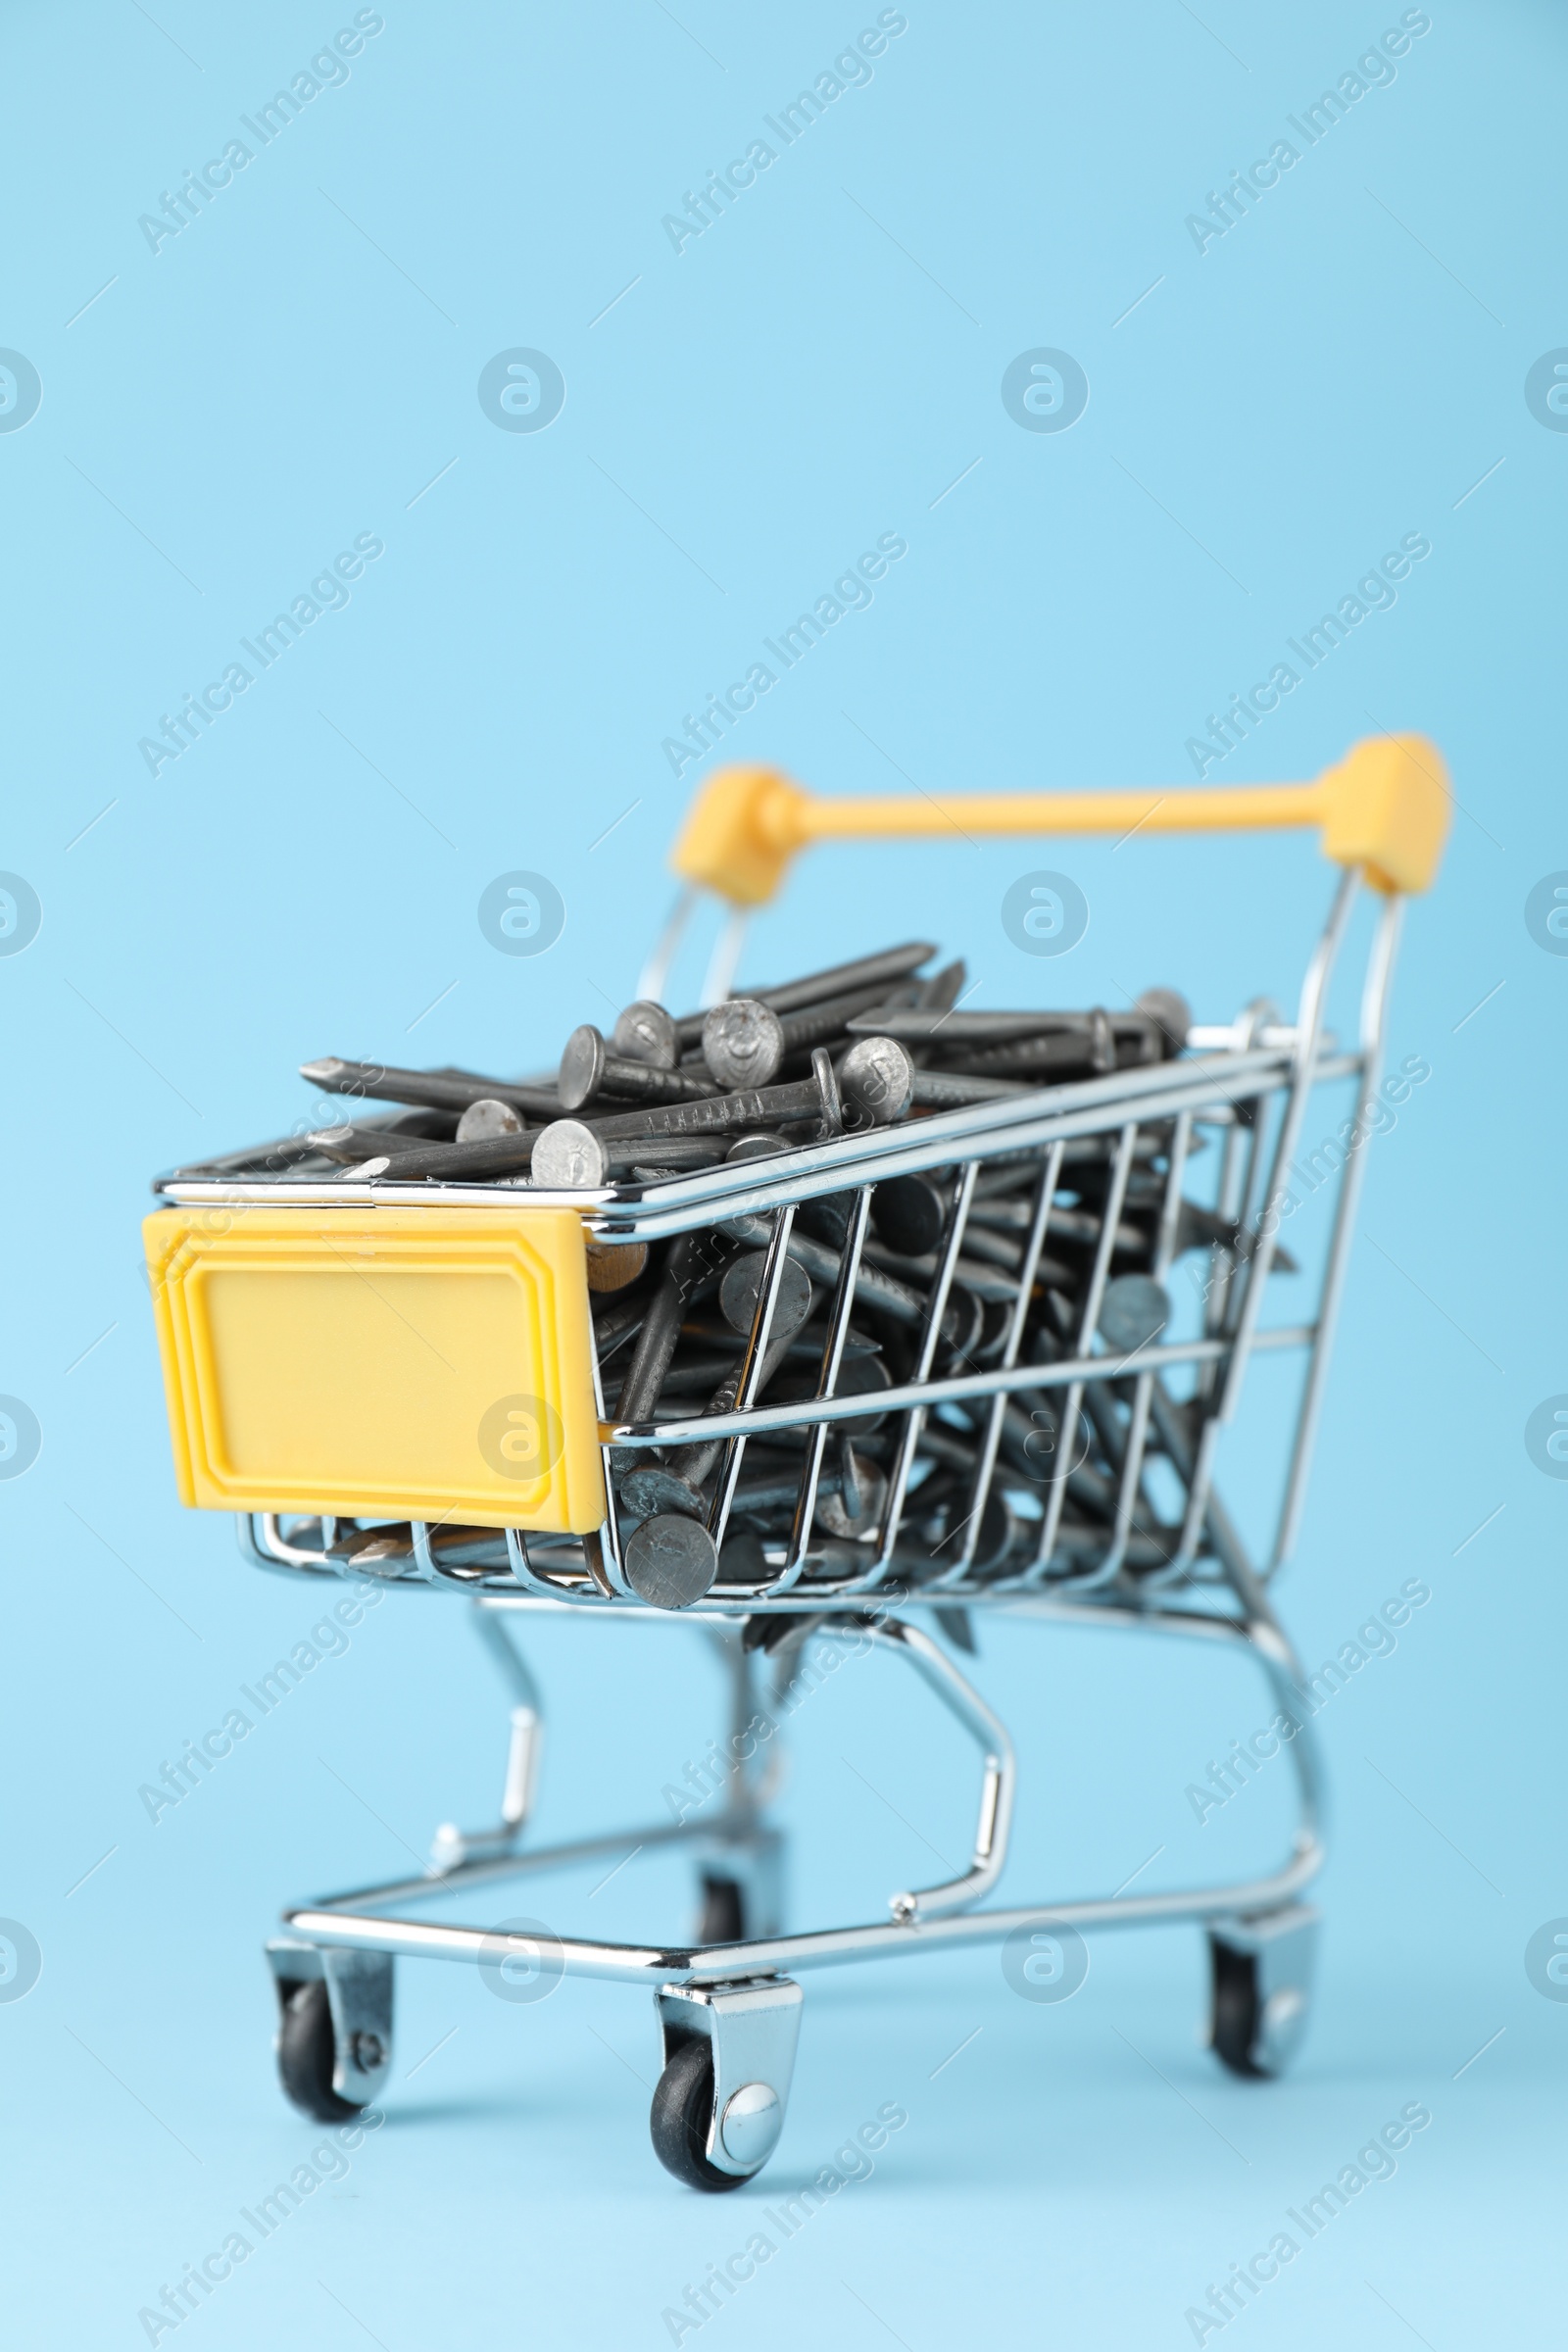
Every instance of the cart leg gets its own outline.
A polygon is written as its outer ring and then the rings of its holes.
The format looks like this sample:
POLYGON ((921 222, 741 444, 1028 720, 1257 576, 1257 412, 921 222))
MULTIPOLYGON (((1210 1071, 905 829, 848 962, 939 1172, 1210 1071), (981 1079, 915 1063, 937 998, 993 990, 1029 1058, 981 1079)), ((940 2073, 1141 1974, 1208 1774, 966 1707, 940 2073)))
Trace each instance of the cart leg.
POLYGON ((702 1902, 696 1940, 700 1946, 773 1937, 782 1932, 783 1833, 770 1826, 759 1823, 721 1841, 715 1838, 700 1855, 699 1875, 702 1902))
POLYGON ((803 1993, 792 1980, 775 1977, 723 1985, 665 1984, 655 1995, 666 2060, 652 2103, 651 2132, 656 2152, 668 2171, 688 2185, 711 2192, 730 2190, 759 2172, 774 2149, 782 2130, 798 2041, 803 1993))
POLYGON ((1310 1906, 1295 1905, 1262 1917, 1218 1920, 1206 1931, 1211 1962, 1210 2042, 1221 2062, 1233 2073, 1252 2080, 1280 2075, 1296 2054, 1308 2024, 1320 1914, 1310 1906))
POLYGON ((519 1840, 532 1810, 543 1737, 542 1703, 531 1673, 497 1613, 477 1605, 471 1623, 505 1679, 514 1699, 509 1715, 509 1743, 499 1828, 467 1834, 451 1822, 439 1825, 432 1842, 432 1865, 437 1872, 446 1876, 466 1861, 490 1859, 509 1853, 519 1840))
POLYGON ((701 1843, 697 1856, 700 1902, 695 1940, 702 1947, 775 1936, 782 1930, 784 1835, 764 1820, 770 1766, 757 1763, 754 1730, 760 1707, 756 1657, 737 1637, 724 1631, 712 1637, 729 1676, 729 1719, 724 1799, 725 1826, 722 1834, 701 1843))
POLYGON ((372 2101, 386 2081, 392 2055, 393 1961, 390 1955, 355 1949, 318 1948, 276 1938, 266 1947, 280 2009, 276 2052, 282 2087, 292 2103, 319 2121, 341 2120, 358 2113, 372 2101))

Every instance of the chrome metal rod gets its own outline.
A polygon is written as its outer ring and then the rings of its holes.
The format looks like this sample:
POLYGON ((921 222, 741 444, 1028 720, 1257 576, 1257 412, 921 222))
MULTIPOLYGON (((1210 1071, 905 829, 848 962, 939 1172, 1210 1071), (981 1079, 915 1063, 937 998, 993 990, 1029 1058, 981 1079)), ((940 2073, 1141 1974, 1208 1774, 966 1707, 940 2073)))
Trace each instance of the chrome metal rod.
MULTIPOLYGON (((1246 1102, 1247 1117, 1241 1117, 1241 1104, 1233 1105, 1231 1119, 1224 1129, 1214 1204, 1216 1218, 1240 1230, 1243 1201, 1249 1195, 1251 1167, 1256 1154, 1261 1099, 1253 1098, 1246 1102)), ((1204 1337, 1218 1337, 1227 1327, 1227 1303, 1236 1262, 1235 1250, 1216 1240, 1210 1250, 1210 1270, 1202 1300, 1204 1337)), ((1200 1370, 1195 1391, 1206 1401, 1212 1395, 1218 1367, 1212 1362, 1200 1370)), ((1250 1036, 1257 1028, 1258 1008, 1256 1004, 1239 1018, 1239 1027, 1245 1024, 1250 1036)))
MULTIPOLYGON (((935 1279, 928 1297, 913 1378, 908 1390, 912 1400, 906 1412, 893 1471, 888 1483, 880 1547, 872 1564, 852 1590, 870 1592, 887 1582, 893 1571, 894 1553, 902 1524, 909 1477, 934 1390, 940 1386, 930 1379, 978 1172, 978 1162, 970 1159, 965 1163, 948 1212, 935 1279)), ((882 1409, 888 1410, 899 1392, 891 1389, 877 1399, 882 1409)))
MULTIPOLYGON (((1290 1863, 1273 1874, 1228 1885, 1160 1894, 1052 1902, 906 1923, 879 1923, 717 1946, 638 1946, 561 1938, 553 1946, 564 1974, 610 1981, 656 1984, 668 1978, 714 1984, 765 1975, 795 1975, 804 1969, 908 1955, 921 1951, 1003 1940, 1015 1930, 1067 1926, 1082 1933, 1130 1926, 1197 1922, 1242 1913, 1266 1914, 1293 1901, 1320 1870, 1325 1852, 1315 1838, 1300 1842, 1290 1863)), ((285 1932, 308 1943, 476 1964, 492 1955, 496 1933, 482 1928, 392 1920, 329 1909, 303 1907, 283 1913, 285 1932)))
POLYGON ((700 1006, 706 1010, 727 1000, 743 951, 750 915, 750 908, 733 905, 727 911, 723 924, 714 943, 699 999, 700 1006))
MULTIPOLYGON (((1130 1122, 1121 1131, 1090 1279, 1083 1300, 1077 1346, 1079 1359, 1089 1358, 1108 1276, 1137 1140, 1137 1122, 1130 1122)), ((1083 1402, 1084 1383, 1076 1379, 1069 1387, 1058 1424, 1058 1456, 1048 1488, 1036 1555, 1022 1581, 1025 1586, 1037 1584, 1046 1576, 1058 1534, 1067 1492, 1067 1475, 1083 1402)))
POLYGON ((444 1869, 433 1864, 423 1876, 386 1883, 338 1896, 320 1898, 310 1908, 330 1913, 338 1908, 368 1915, 392 1905, 435 1900, 467 1886, 598 1862, 610 1856, 655 1851, 669 1845, 706 1840, 742 1843, 756 1832, 756 1822, 750 1812, 726 1811, 680 1824, 666 1823, 621 1833, 610 1833, 544 1847, 518 1849, 462 1857, 444 1869))
MULTIPOLYGON (((1155 1374, 1145 1371, 1138 1376, 1129 1421, 1126 1450, 1117 1496, 1111 1543, 1102 1561, 1086 1584, 1108 1586, 1117 1579, 1129 1545, 1136 1506, 1140 1498, 1155 1374)), ((1184 1178, 1191 1134, 1191 1117, 1183 1112, 1176 1121, 1170 1148, 1166 1185, 1151 1271, 1153 1280, 1163 1285, 1170 1270, 1179 1229, 1184 1178)))
MULTIPOLYGON (((858 1189, 844 1243, 837 1285, 834 1292, 818 1382, 818 1399, 831 1399, 836 1390, 854 1311, 856 1290, 871 1203, 871 1187, 858 1189)), ((819 1421, 809 1429, 784 1571, 771 1589, 775 1592, 791 1590, 799 1581, 806 1566, 828 1431, 827 1421, 819 1421)))
POLYGON ((445 1875, 463 1861, 509 1852, 520 1837, 531 1813, 542 1748, 543 1717, 538 1688, 503 1623, 495 1613, 474 1607, 470 1620, 479 1639, 499 1668, 514 1699, 509 1713, 509 1740, 499 1828, 466 1834, 454 1822, 443 1823, 436 1832, 432 1852, 434 1866, 445 1875))
POLYGON ((1357 1096, 1352 1145, 1341 1173, 1328 1259, 1316 1317, 1317 1335, 1308 1362, 1277 1534, 1267 1574, 1273 1575, 1291 1555, 1298 1534, 1322 1405, 1324 1387, 1340 1311, 1370 1138, 1367 1120, 1381 1079, 1390 990, 1401 927, 1403 900, 1391 894, 1384 902, 1366 976, 1360 1030, 1362 1072, 1357 1096))
POLYGON ((281 1513, 239 1513, 237 1517, 237 1537, 242 1555, 252 1564, 271 1570, 337 1577, 339 1572, 325 1561, 322 1553, 290 1544, 281 1534, 281 1513))
POLYGON ((537 1684, 510 1635, 493 1612, 475 1607, 471 1620, 476 1634, 511 1690, 514 1705, 528 1710, 541 1722, 543 1717, 543 1704, 537 1684))
MULTIPOLYGON (((772 1323, 788 1261, 789 1245, 795 1213, 793 1204, 781 1209, 767 1247, 759 1282, 757 1305, 742 1355, 735 1395, 737 1415, 750 1415, 766 1372, 772 1323)), ((724 1443, 708 1522, 716 1551, 721 1551, 747 1442, 748 1429, 745 1425, 724 1443)))
MULTIPOLYGON (((625 1575, 619 1524, 619 1508, 615 1493, 610 1447, 601 1445, 600 1469, 605 1514, 600 1535, 599 1561, 603 1580, 613 1593, 630 1601, 635 1597, 625 1575)), ((592 1378, 595 1408, 602 1424, 607 1410, 603 1381, 603 1370, 596 1348, 592 1352, 592 1378)), ((509 1559, 513 1548, 509 1536, 509 1559)))
MULTIPOLYGON (((1047 1236, 1050 1216, 1059 1181, 1065 1146, 1058 1142, 1048 1149, 1036 1192, 1024 1252, 1018 1272, 1016 1297, 1008 1316, 1001 1370, 1016 1368, 1032 1300, 1037 1271, 1047 1236)), ((963 1582, 972 1568, 991 1489, 1006 1407, 1006 1392, 994 1394, 969 1496, 969 1509, 958 1559, 931 1588, 934 1592, 963 1582)))
POLYGON ((1228 1309, 1233 1344, 1217 1409, 1206 1422, 1199 1446, 1178 1557, 1184 1566, 1197 1554, 1219 1432, 1234 1419, 1276 1243, 1278 1218, 1272 1213, 1282 1175, 1296 1151, 1307 1097, 1317 1077, 1318 1050, 1328 988, 1358 885, 1357 873, 1347 870, 1338 883, 1328 918, 1303 981, 1297 1021, 1298 1040, 1288 1098, 1280 1123, 1263 1199, 1263 1212, 1250 1234, 1250 1244, 1242 1272, 1240 1309, 1228 1309))
POLYGON ((1297 1147, 1307 1098, 1313 1088, 1328 989, 1359 883, 1358 874, 1348 870, 1340 881, 1325 930, 1307 971, 1298 1014, 1298 1045, 1266 1188, 1264 1213, 1250 1232, 1251 1247, 1247 1251, 1241 1307, 1234 1326, 1235 1350, 1228 1372, 1218 1417, 1222 1423, 1233 1419, 1246 1372, 1246 1359, 1277 1244, 1278 1218, 1268 1214, 1297 1147))
POLYGON ((557 1597, 558 1589, 536 1574, 528 1557, 527 1541, 524 1531, 509 1527, 505 1532, 509 1570, 523 1592, 538 1599, 547 1600, 557 1597))
POLYGON ((662 1002, 674 956, 696 903, 697 893, 692 885, 686 884, 679 889, 657 944, 640 976, 637 992, 639 999, 662 1002))
MULTIPOLYGON (((1231 1343, 1224 1340, 1200 1340, 1140 1348, 1127 1353, 1072 1357, 1053 1364, 1016 1366, 899 1386, 876 1392, 874 1397, 848 1396, 755 1408, 750 1412, 681 1418, 643 1424, 600 1424, 602 1442, 652 1447, 733 1434, 760 1435, 767 1431, 866 1416, 868 1411, 890 1412, 1028 1389, 1060 1387, 1087 1380, 1111 1381, 1175 1364, 1205 1361, 1228 1354, 1231 1343)), ((1252 1346, 1259 1348, 1294 1348, 1309 1344, 1315 1326, 1290 1326, 1256 1333, 1252 1346)))
POLYGON ((936 1642, 906 1621, 884 1619, 865 1626, 871 1637, 900 1651, 980 1746, 983 1756, 983 1782, 979 1818, 970 1869, 950 1882, 918 1891, 902 1891, 889 1898, 894 1921, 904 1924, 955 1914, 979 1902, 998 1881, 1005 1862, 1016 1783, 1016 1758, 1010 1739, 1004 1725, 936 1642))

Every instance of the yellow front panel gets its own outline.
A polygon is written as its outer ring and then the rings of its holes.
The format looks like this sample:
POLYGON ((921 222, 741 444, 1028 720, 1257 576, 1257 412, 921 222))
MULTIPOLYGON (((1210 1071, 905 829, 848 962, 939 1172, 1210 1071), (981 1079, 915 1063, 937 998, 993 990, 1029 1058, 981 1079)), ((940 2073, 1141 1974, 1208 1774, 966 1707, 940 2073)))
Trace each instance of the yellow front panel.
POLYGON ((292 1509, 579 1533, 598 1528, 604 1512, 582 1223, 571 1210, 297 1210, 242 1207, 159 1210, 144 1225, 179 1491, 186 1504, 230 1510, 292 1509))

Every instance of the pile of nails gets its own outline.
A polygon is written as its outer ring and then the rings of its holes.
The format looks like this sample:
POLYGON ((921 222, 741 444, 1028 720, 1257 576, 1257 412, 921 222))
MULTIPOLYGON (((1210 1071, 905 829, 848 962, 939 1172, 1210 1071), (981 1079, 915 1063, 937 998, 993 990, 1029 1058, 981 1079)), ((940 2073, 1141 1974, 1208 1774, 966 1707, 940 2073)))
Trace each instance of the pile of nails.
MULTIPOLYGON (((1114 1136, 1082 1137, 1064 1145, 1043 1233, 1034 1230, 1044 1160, 1038 1146, 988 1162, 973 1181, 940 1327, 932 1338, 929 1315, 961 1171, 956 1166, 877 1183, 865 1212, 855 1190, 798 1205, 759 1369, 750 1360, 773 1218, 737 1216, 657 1246, 589 1244, 589 1282, 605 1409, 623 1428, 734 1411, 744 1377, 750 1405, 812 1400, 836 1348, 835 1395, 865 1395, 863 1416, 730 1441, 610 1448, 622 1562, 633 1591, 656 1606, 688 1606, 714 1586, 761 1591, 788 1565, 808 1583, 853 1577, 881 1555, 904 1584, 935 1583, 961 1560, 965 1582, 993 1581, 1030 1566, 1043 1519, 1018 1500, 1063 1486, 1053 1511, 1052 1573, 1093 1568, 1110 1544, 1126 1438, 1114 1382, 1091 1382, 1068 1410, 1060 1388, 1011 1391, 993 1434, 988 1397, 925 1413, 910 1454, 907 1416, 876 1405, 888 1389, 1014 1361, 1046 1364, 1081 1350, 1085 1302, 1110 1202, 1114 1136), (853 1226, 860 1248, 847 1326, 833 1331, 833 1308, 853 1226), (1035 1261, 1019 1322, 1026 1255, 1035 1261)), ((322 1165, 353 1182, 493 1184, 556 1190, 634 1183, 796 1149, 845 1132, 1156 1063, 1184 1050, 1190 1013, 1176 991, 1150 989, 1130 1011, 965 1011, 962 963, 919 977, 937 951, 917 941, 678 1018, 649 1000, 628 1004, 607 1036, 590 1024, 571 1033, 556 1073, 520 1083, 450 1068, 418 1072, 328 1057, 301 1072, 329 1095, 407 1106, 390 1120, 323 1126, 286 1148, 291 1177, 322 1165)), ((1157 1337, 1170 1306, 1152 1271, 1168 1176, 1171 1125, 1142 1125, 1119 1206, 1098 1324, 1101 1339, 1124 1355, 1157 1337)), ((1122 1558, 1128 1574, 1167 1564, 1179 1543, 1140 1487, 1122 1558)), ((1193 1414, 1156 1381, 1149 1442, 1185 1480, 1191 1468, 1193 1414)), ((1237 1237, 1204 1209, 1184 1200, 1176 1246, 1237 1250, 1237 1237)))
MULTIPOLYGON (((1112 1382, 1085 1387, 1064 1445, 1062 1390, 1019 1388, 1000 1409, 1000 1431, 988 1459, 991 1398, 958 1399, 921 1417, 910 1453, 908 1415, 878 1405, 889 1389, 996 1367, 1009 1341, 1020 1363, 1066 1359, 1078 1352, 1084 1300, 1109 1201, 1111 1143, 1096 1136, 1065 1145, 1039 1251, 1029 1250, 1043 1178, 1040 1152, 1014 1154, 973 1180, 943 1313, 932 1346, 932 1291, 954 1217, 958 1169, 894 1177, 873 1187, 832 1394, 865 1398, 867 1410, 819 1430, 803 1426, 753 1435, 739 1457, 724 1440, 610 1448, 625 1575, 639 1596, 664 1608, 689 1605, 713 1587, 760 1590, 801 1559, 803 1583, 852 1580, 880 1557, 896 1518, 889 1569, 906 1587, 932 1583, 962 1563, 965 1580, 993 1581, 1030 1565, 1047 1491, 1063 1462, 1066 1482, 1051 1552, 1055 1572, 1094 1567, 1110 1542, 1125 1440, 1112 1382), (1020 1274, 1030 1253, 1035 1261, 1018 1340, 1020 1274)), ((773 1229, 770 1218, 740 1216, 664 1244, 622 1292, 594 1300, 594 1327, 608 1412, 627 1429, 734 1411, 748 1361, 773 1229)), ((797 1206, 752 1402, 774 1407, 817 1398, 833 1348, 832 1310, 860 1198, 849 1191, 797 1206)), ((1171 1312, 1164 1289, 1149 1272, 1165 1193, 1169 1126, 1144 1129, 1118 1216, 1097 1328, 1118 1357, 1156 1341, 1171 1312)), ((1125 1555, 1130 1573, 1167 1564, 1181 1530, 1160 1523, 1140 1494, 1125 1555)), ((1186 1474, 1192 1466, 1189 1411, 1159 1395, 1156 1440, 1186 1474)), ((1184 1241, 1207 1241, 1215 1221, 1194 1207, 1184 1241)))
POLYGON ((966 1012, 957 1005, 967 979, 960 961, 922 981, 917 975, 937 951, 917 941, 679 1017, 648 1000, 620 1011, 608 1038, 592 1023, 572 1031, 556 1071, 522 1083, 456 1069, 416 1071, 331 1056, 303 1064, 301 1074, 328 1095, 411 1106, 388 1123, 347 1121, 312 1131, 290 1154, 294 1174, 312 1154, 335 1165, 347 1181, 525 1184, 554 1190, 598 1188, 627 1177, 641 1183, 783 1147, 1160 1060, 1183 1047, 1189 1011, 1174 991, 1151 990, 1131 1012, 966 1012))

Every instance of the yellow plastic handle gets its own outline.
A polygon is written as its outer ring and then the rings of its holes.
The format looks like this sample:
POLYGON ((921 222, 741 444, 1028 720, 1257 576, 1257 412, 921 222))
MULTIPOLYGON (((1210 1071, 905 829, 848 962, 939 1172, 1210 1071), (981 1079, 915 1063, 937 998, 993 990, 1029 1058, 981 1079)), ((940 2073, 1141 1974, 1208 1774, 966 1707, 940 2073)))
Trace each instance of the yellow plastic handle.
POLYGON ((776 893, 794 852, 819 839, 988 834, 1178 832, 1267 829, 1321 825, 1323 852, 1341 864, 1361 867, 1370 883, 1386 893, 1425 891, 1436 876, 1448 824, 1450 795, 1443 757, 1426 738, 1409 735, 1363 740, 1313 782, 1148 792, 989 794, 954 799, 950 808, 927 798, 886 797, 818 800, 769 767, 732 767, 717 771, 703 785, 676 845, 671 860, 677 873, 741 905, 762 905, 776 893))

